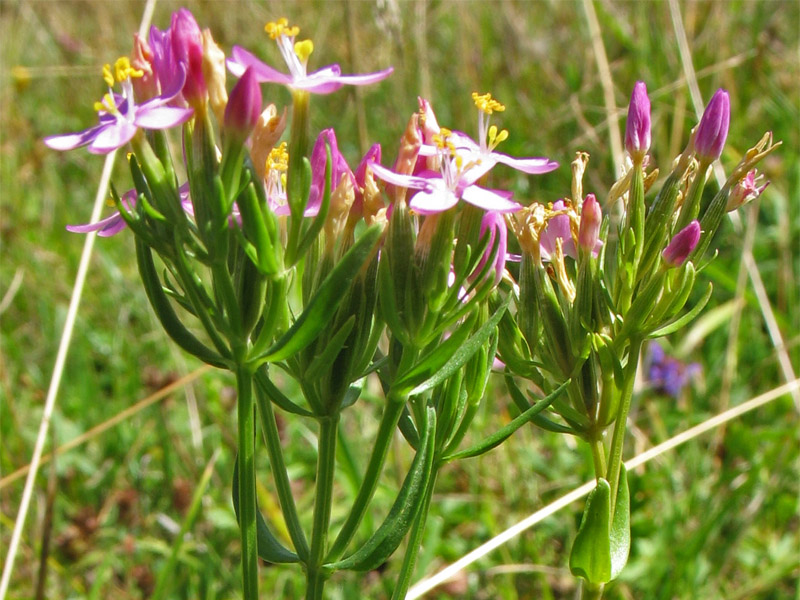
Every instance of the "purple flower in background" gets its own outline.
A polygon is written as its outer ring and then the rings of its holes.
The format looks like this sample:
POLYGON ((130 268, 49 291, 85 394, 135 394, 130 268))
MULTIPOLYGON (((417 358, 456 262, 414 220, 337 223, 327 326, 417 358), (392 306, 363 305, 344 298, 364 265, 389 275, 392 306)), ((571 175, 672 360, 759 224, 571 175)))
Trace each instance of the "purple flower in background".
POLYGON ((266 24, 265 29, 271 38, 276 41, 289 70, 288 75, 276 70, 261 61, 252 54, 239 46, 234 46, 231 53, 232 57, 226 61, 229 69, 235 76, 241 76, 248 67, 253 67, 259 82, 269 82, 282 84, 294 89, 317 94, 330 94, 345 85, 366 85, 383 80, 394 71, 391 67, 375 73, 356 75, 342 75, 340 66, 336 64, 329 65, 311 73, 307 73, 307 61, 314 47, 310 40, 294 42, 299 30, 297 26, 289 27, 286 18, 266 24))
POLYGON ((697 245, 701 235, 701 229, 698 220, 694 220, 674 236, 662 253, 662 256, 667 265, 675 267, 682 265, 697 245))
POLYGON ((80 132, 46 137, 44 141, 47 146, 56 150, 69 150, 88 145, 89 152, 96 154, 106 154, 123 146, 131 140, 139 128, 152 129, 166 129, 183 123, 193 116, 193 109, 166 106, 167 103, 180 93, 183 82, 177 79, 174 83, 180 84, 149 100, 140 105, 135 104, 131 78, 141 77, 143 73, 132 68, 127 57, 122 57, 116 61, 114 68, 107 64, 103 70, 104 78, 109 87, 109 91, 100 102, 95 103, 95 108, 99 114, 99 124, 80 132), (111 88, 115 81, 121 84, 122 95, 114 94, 111 88))
POLYGON ((651 119, 650 102, 648 97, 645 82, 638 81, 635 85, 631 97, 627 117, 625 135, 625 145, 626 149, 635 162, 641 162, 650 147, 651 139, 651 119))
POLYGON ((660 344, 653 341, 648 347, 647 372, 647 380, 656 392, 677 398, 692 376, 700 370, 700 366, 696 363, 687 364, 673 357, 667 355, 660 344))
POLYGON ((701 161, 712 162, 720 157, 727 137, 730 121, 730 101, 728 93, 723 89, 718 89, 708 104, 701 119, 696 131, 695 144, 696 154, 701 161))

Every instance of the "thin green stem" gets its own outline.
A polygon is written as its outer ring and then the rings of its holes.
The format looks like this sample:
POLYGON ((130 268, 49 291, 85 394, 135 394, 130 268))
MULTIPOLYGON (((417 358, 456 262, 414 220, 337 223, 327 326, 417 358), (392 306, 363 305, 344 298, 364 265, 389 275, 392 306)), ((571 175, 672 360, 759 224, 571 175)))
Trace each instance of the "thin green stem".
POLYGON ((401 600, 405 598, 413 576, 430 505, 439 467, 435 458, 432 474, 425 489, 425 496, 412 525, 406 552, 391 600, 401 600))
POLYGON ((297 553, 301 560, 306 560, 309 554, 309 549, 305 534, 301 526, 287 471, 275 417, 271 402, 257 384, 256 389, 256 398, 258 405, 261 422, 279 501, 290 537, 297 553))
POLYGON ((581 590, 581 600, 600 600, 602 597, 604 589, 604 584, 594 585, 584 581, 581 590))
POLYGON ((339 559, 356 533, 377 487, 378 480, 382 471, 395 429, 405 406, 404 402, 394 400, 387 403, 386 408, 382 416, 375 442, 364 477, 355 500, 346 520, 335 540, 326 558, 326 562, 333 562, 339 559))
POLYGON ((245 600, 258 600, 258 570, 256 502, 255 461, 255 425, 253 395, 253 376, 246 368, 239 366, 236 370, 238 397, 238 449, 240 520, 240 526, 242 549, 242 563, 243 593, 245 600))
POLYGON ((306 600, 322 600, 325 583, 329 574, 323 567, 331 512, 336 448, 336 441, 339 416, 337 412, 336 414, 320 419, 320 428, 316 478, 316 494, 311 539, 311 545, 307 563, 307 581, 306 600))
POLYGON ((607 477, 607 468, 605 456, 605 450, 601 436, 603 435, 600 432, 590 443, 596 480, 607 477))
POLYGON ((619 480, 627 418, 631 405, 634 384, 642 342, 641 338, 631 338, 627 362, 624 373, 624 386, 615 423, 608 463, 607 476, 611 489, 611 512, 613 516, 619 480))

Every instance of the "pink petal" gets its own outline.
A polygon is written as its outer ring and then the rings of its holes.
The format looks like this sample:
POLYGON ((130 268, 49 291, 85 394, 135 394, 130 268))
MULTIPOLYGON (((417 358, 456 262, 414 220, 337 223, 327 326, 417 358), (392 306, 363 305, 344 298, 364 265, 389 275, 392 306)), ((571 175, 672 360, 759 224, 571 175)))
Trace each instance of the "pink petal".
POLYGON ((69 232, 80 233, 89 233, 95 231, 99 231, 99 236, 106 237, 113 235, 125 227, 126 225, 119 212, 117 212, 112 215, 95 223, 79 225, 69 225, 65 227, 69 232))
POLYGON ((496 162, 502 163, 515 169, 530 174, 542 174, 550 172, 558 168, 559 164, 547 158, 516 158, 500 153, 493 152, 492 156, 496 162))
POLYGON ((375 177, 393 185, 414 189, 426 189, 431 187, 430 179, 424 177, 398 174, 388 169, 383 167, 377 163, 371 163, 370 166, 375 177))
POLYGON ((123 146, 132 139, 137 130, 136 125, 122 121, 104 127, 102 131, 98 134, 88 147, 89 152, 95 154, 106 154, 123 146))
POLYGON ((365 85, 381 81, 389 76, 393 72, 393 68, 389 66, 389 68, 376 72, 368 74, 350 75, 343 75, 338 78, 342 84, 351 85, 365 85))
POLYGON ((454 192, 445 186, 444 182, 440 180, 439 182, 432 182, 432 187, 421 191, 414 195, 409 202, 409 205, 412 209, 421 214, 433 214, 445 211, 451 208, 457 204, 458 198, 454 192))
POLYGON ((234 46, 231 52, 232 58, 227 60, 226 64, 231 73, 240 77, 249 66, 253 69, 259 82, 268 82, 284 84, 292 84, 292 77, 274 69, 240 46, 234 46))
POLYGON ((148 129, 166 129, 183 123, 190 119, 193 115, 193 109, 165 106, 157 106, 143 110, 140 106, 137 110, 134 122, 137 127, 142 127, 148 129))
POLYGON ((476 185, 470 185, 463 190, 462 199, 475 206, 484 210, 505 213, 514 212, 521 209, 523 206, 512 200, 510 192, 503 192, 482 188, 476 185))
POLYGON ((95 138, 106 125, 99 125, 80 132, 67 134, 50 136, 43 139, 44 143, 52 149, 61 151, 70 150, 87 144, 95 138))

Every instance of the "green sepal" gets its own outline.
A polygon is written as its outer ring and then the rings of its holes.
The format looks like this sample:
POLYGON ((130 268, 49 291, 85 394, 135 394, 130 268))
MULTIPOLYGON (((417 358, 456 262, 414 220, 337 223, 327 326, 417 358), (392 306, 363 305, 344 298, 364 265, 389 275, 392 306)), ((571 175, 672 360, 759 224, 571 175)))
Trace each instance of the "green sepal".
POLYGON ((416 395, 431 389, 437 386, 459 369, 483 346, 496 329, 496 326, 506 309, 511 297, 507 297, 491 317, 468 339, 461 345, 439 369, 429 374, 427 370, 423 373, 416 373, 413 369, 406 378, 404 376, 403 386, 397 385, 401 389, 412 387, 407 395, 416 395))
POLYGON ((550 394, 536 403, 499 430, 472 447, 449 455, 443 458, 443 462, 449 462, 455 460, 474 457, 485 453, 499 445, 507 439, 518 429, 530 421, 537 415, 549 407, 566 388, 570 381, 569 379, 563 383, 550 394))
POLYGON ((351 315, 341 326, 335 334, 329 338, 325 340, 325 346, 320 353, 316 355, 303 374, 304 378, 315 382, 323 373, 327 369, 332 368, 334 361, 344 345, 355 324, 356 319, 355 315, 351 315))
POLYGON ((325 566, 335 570, 369 571, 377 568, 391 556, 400 544, 411 526, 425 497, 425 491, 431 477, 433 468, 436 421, 436 413, 434 407, 428 407, 422 442, 395 500, 385 520, 359 550, 345 559, 325 566))
POLYGON ((397 426, 403 436, 409 444, 414 450, 418 450, 420 446, 420 437, 412 418, 410 412, 407 407, 404 407, 403 412, 399 418, 397 426))
POLYGON ((332 178, 332 159, 330 145, 326 143, 326 159, 324 181, 324 188, 319 211, 299 243, 296 256, 301 258, 313 242, 317 240, 318 236, 324 225, 329 211, 332 187, 331 176, 332 178))
POLYGON ((135 239, 137 259, 140 274, 148 299, 165 331, 181 348, 207 363, 220 368, 227 368, 229 362, 217 353, 207 347, 188 331, 177 316, 163 288, 154 265, 151 251, 139 237, 135 239))
POLYGON ((294 355, 311 343, 335 315, 336 309, 344 297, 342 291, 348 289, 375 247, 381 234, 381 227, 376 224, 367 229, 333 269, 318 288, 303 312, 285 334, 262 355, 256 358, 258 363, 279 361, 294 355))
POLYGON ((268 209, 261 205, 253 182, 250 182, 238 199, 238 204, 242 219, 242 225, 246 239, 254 247, 249 253, 246 244, 242 244, 251 259, 261 272, 267 275, 272 275, 279 271, 272 242, 265 219, 265 213, 268 209))
POLYGON ((626 564, 630 549, 630 514, 629 491, 625 467, 621 464, 620 482, 616 497, 613 519, 611 515, 611 489, 607 480, 601 478, 587 498, 582 520, 571 551, 569 565, 573 575, 581 577, 591 584, 604 584, 616 578, 621 572, 626 564))
POLYGON ((301 407, 292 401, 287 397, 272 383, 264 369, 258 369, 255 375, 255 382, 267 397, 277 406, 287 412, 305 417, 313 417, 313 413, 301 407))
MULTIPOLYGON (((257 531, 257 543, 258 555, 261 559, 270 563, 296 563, 300 560, 296 553, 283 546, 277 538, 272 533, 266 523, 260 511, 256 509, 257 531)), ((232 497, 235 514, 238 522, 239 518, 239 489, 238 481, 239 477, 238 460, 238 455, 234 462, 234 466, 232 488, 232 497)))
POLYGON ((670 334, 682 328, 696 317, 704 308, 711 296, 713 285, 709 283, 705 293, 701 298, 688 312, 681 316, 676 318, 648 334, 647 338, 652 339, 670 334))
POLYGON ((700 225, 702 233, 701 237, 697 245, 690 255, 688 259, 694 263, 698 263, 703 256, 711 241, 721 224, 726 211, 729 188, 726 184, 718 192, 711 201, 707 210, 700 219, 700 225))

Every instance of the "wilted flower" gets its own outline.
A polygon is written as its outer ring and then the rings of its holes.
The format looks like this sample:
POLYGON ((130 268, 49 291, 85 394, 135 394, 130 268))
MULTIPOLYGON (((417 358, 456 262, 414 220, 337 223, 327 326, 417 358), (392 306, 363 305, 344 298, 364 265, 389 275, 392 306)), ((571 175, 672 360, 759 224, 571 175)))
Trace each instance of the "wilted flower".
POLYGON ((336 64, 329 65, 311 73, 307 74, 307 61, 313 50, 313 43, 309 40, 294 42, 299 30, 297 26, 289 27, 286 18, 266 24, 265 29, 271 38, 276 41, 289 70, 289 74, 281 73, 261 61, 252 54, 239 46, 234 46, 231 53, 232 57, 227 62, 229 70, 236 76, 241 76, 248 67, 253 67, 259 81, 283 84, 295 89, 317 94, 330 94, 345 85, 365 85, 383 80, 394 71, 391 67, 378 72, 360 75, 342 75, 340 66, 336 64))
POLYGON ((758 174, 757 170, 753 169, 730 190, 726 209, 729 212, 734 211, 743 205, 759 197, 770 183, 769 181, 764 182, 763 185, 759 185, 763 180, 765 176, 758 174))
POLYGON ((727 137, 730 120, 730 102, 728 93, 723 89, 718 89, 707 106, 697 128, 694 145, 697 156, 701 161, 712 162, 720 157, 727 137))
POLYGON ((626 149, 635 163, 640 163, 644 158, 650 146, 651 140, 651 121, 650 102, 648 97, 645 83, 639 80, 635 85, 630 100, 627 117, 625 135, 625 145, 626 149))
POLYGON ((68 150, 87 145, 89 152, 96 154, 106 154, 123 146, 131 140, 139 128, 152 129, 165 129, 181 124, 193 116, 193 109, 167 106, 165 105, 179 94, 183 84, 182 78, 174 80, 172 88, 140 105, 135 105, 132 78, 141 77, 143 73, 132 68, 127 57, 122 57, 115 62, 114 68, 107 64, 103 69, 104 78, 109 87, 109 91, 101 101, 94 103, 99 115, 100 124, 80 132, 47 137, 43 140, 48 147, 58 150, 68 150), (111 88, 116 81, 122 85, 122 95, 114 94, 111 88))
POLYGON ((594 194, 589 194, 583 202, 578 237, 578 243, 580 247, 589 252, 596 252, 596 248, 598 244, 599 232, 602 221, 602 215, 601 208, 594 194))
POLYGON ((577 252, 572 233, 572 219, 575 215, 575 209, 563 200, 557 200, 552 206, 546 226, 540 234, 539 245, 542 260, 549 260, 555 255, 557 239, 561 239, 562 250, 564 255, 577 259, 577 252))
POLYGON ((700 223, 696 220, 694 220, 674 236, 662 253, 662 256, 666 264, 673 267, 681 266, 698 244, 701 234, 700 223))

